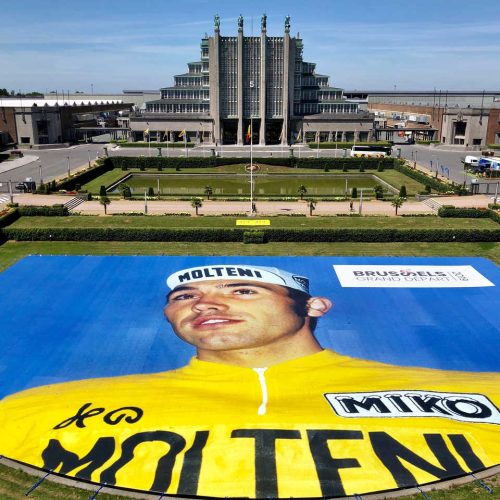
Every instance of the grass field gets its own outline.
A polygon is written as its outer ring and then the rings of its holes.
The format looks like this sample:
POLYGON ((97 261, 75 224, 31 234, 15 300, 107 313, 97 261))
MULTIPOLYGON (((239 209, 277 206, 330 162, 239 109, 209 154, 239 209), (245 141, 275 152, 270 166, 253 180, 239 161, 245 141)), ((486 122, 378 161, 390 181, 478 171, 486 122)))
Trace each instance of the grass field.
POLYGON ((29 242, 18 242, 10 241, 0 246, 0 272, 27 255, 193 255, 203 255, 274 256, 278 255, 313 256, 440 256, 485 257, 500 265, 500 243, 343 243, 270 243, 263 245, 255 244, 207 242, 200 243, 182 242, 46 242, 39 241, 29 242))
MULTIPOLYGON (((304 217, 276 216, 265 218, 270 220, 272 228, 353 228, 366 229, 383 228, 408 229, 497 229, 499 225, 490 219, 456 218, 442 218, 434 216, 411 217, 304 217)), ((110 228, 235 228, 237 217, 210 216, 197 217, 179 216, 121 216, 117 215, 112 217, 92 216, 36 217, 22 217, 13 223, 10 227, 17 228, 56 228, 60 227, 83 228, 87 227, 110 228)))
MULTIPOLYGON (((335 171, 325 172, 319 169, 294 168, 264 165, 259 169, 259 174, 285 174, 290 176, 289 182, 280 181, 284 189, 289 191, 293 195, 297 195, 295 184, 299 183, 308 186, 308 179, 301 176, 299 181, 292 179, 298 175, 303 176, 312 175, 332 179, 340 177, 352 177, 354 181, 348 181, 348 190, 356 185, 354 178, 360 175, 359 171, 343 172, 335 171)), ((99 194, 100 185, 109 186, 127 175, 136 173, 152 175, 154 179, 150 185, 156 190, 158 174, 167 178, 166 182, 168 186, 168 179, 167 174, 180 174, 173 168, 166 168, 156 174, 155 170, 150 170, 142 172, 138 169, 131 169, 126 171, 116 168, 81 186, 93 194, 99 194)), ((193 178, 188 181, 200 190, 199 195, 203 194, 203 188, 207 185, 211 185, 215 190, 219 181, 214 179, 210 174, 247 174, 244 163, 204 169, 189 168, 181 169, 181 174, 193 174, 193 178)), ((386 170, 382 172, 369 172, 364 173, 376 175, 396 189, 402 185, 406 186, 408 195, 412 196, 423 190, 425 186, 394 170, 386 170)), ((343 184, 339 194, 343 194, 343 184)), ((260 194, 258 188, 257 184, 256 194, 260 194)))

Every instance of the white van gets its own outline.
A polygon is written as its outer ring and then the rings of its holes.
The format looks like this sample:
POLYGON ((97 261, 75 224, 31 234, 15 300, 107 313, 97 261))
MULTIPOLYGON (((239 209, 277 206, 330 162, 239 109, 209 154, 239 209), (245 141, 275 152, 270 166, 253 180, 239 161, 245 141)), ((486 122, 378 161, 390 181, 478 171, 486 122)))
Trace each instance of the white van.
POLYGON ((467 155, 464 160, 464 164, 467 168, 467 166, 476 167, 478 166, 479 158, 475 157, 476 156, 467 155))

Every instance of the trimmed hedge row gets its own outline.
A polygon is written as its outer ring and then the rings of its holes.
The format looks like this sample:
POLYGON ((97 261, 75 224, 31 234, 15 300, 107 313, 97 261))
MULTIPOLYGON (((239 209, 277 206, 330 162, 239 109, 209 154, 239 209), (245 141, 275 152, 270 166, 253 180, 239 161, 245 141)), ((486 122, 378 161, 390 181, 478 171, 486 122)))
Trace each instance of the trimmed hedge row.
POLYGON ((60 205, 46 206, 23 206, 19 207, 19 215, 22 216, 69 216, 69 211, 67 207, 61 204, 60 205))
POLYGON ((494 221, 500 224, 500 214, 494 210, 490 209, 466 208, 457 208, 453 206, 441 206, 438 211, 438 216, 443 217, 468 218, 489 218, 494 221))
MULTIPOLYGON (((236 158, 226 157, 222 158, 214 157, 205 158, 199 157, 189 157, 185 158, 173 157, 116 157, 106 159, 116 168, 128 169, 155 168, 211 168, 226 165, 250 163, 250 158, 236 158)), ((381 164, 383 168, 393 168, 398 159, 389 158, 301 158, 289 157, 285 158, 271 157, 264 158, 255 158, 254 163, 259 164, 316 169, 323 169, 327 168, 336 170, 340 170, 344 168, 353 169, 359 169, 361 166, 366 169, 377 169, 381 164)))
MULTIPOLYGON (((392 146, 392 143, 387 141, 373 142, 355 142, 357 143, 351 142, 337 142, 331 141, 333 142, 319 142, 319 149, 351 149, 354 145, 365 146, 392 146)), ((306 144, 310 147, 309 148, 313 149, 318 147, 318 142, 310 142, 306 144)))
POLYGON ((439 180, 435 178, 430 177, 419 171, 408 167, 402 162, 394 162, 394 169, 399 172, 429 187, 434 190, 439 192, 444 193, 453 189, 453 187, 449 184, 444 183, 439 180))
POLYGON ((147 142, 143 141, 133 142, 123 142, 115 141, 113 142, 121 147, 130 148, 147 148, 151 147, 153 149, 160 147, 163 148, 185 148, 187 145, 187 148, 193 148, 196 144, 192 142, 187 142, 186 144, 183 142, 168 143, 164 142, 147 142))
MULTIPOLYGON (((200 228, 195 229, 131 228, 4 228, 0 230, 5 239, 24 241, 38 240, 43 241, 154 241, 158 242, 167 241, 200 242, 244 242, 245 229, 233 228, 206 229, 200 228)), ((280 242, 432 242, 493 242, 500 241, 500 229, 492 230, 444 229, 410 230, 402 229, 288 229, 269 228, 262 231, 267 241, 280 242)))
POLYGON ((6 213, 1 216, 0 217, 0 228, 2 228, 8 226, 17 220, 20 216, 19 209, 17 208, 11 208, 13 209, 9 209, 6 213))
POLYGON ((71 178, 67 178, 61 181, 56 184, 56 189, 60 190, 64 190, 73 191, 77 185, 83 185, 91 181, 114 168, 113 164, 110 158, 106 158, 101 160, 98 165, 88 170, 82 171, 74 175, 73 174, 71 178))

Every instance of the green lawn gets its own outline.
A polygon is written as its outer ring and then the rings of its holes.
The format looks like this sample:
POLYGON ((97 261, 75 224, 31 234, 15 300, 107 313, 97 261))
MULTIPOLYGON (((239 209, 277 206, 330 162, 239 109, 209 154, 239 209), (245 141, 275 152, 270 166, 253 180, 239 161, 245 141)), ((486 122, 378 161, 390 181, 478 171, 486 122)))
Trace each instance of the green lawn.
MULTIPOLYGON (((211 168, 183 168, 180 172, 172 168, 165 168, 160 172, 150 169, 142 172, 138 169, 131 169, 126 171, 116 168, 83 185, 81 188, 98 195, 101 185, 109 186, 129 174, 140 174, 154 176, 154 180, 149 184, 156 190, 158 174, 163 177, 167 174, 193 174, 191 179, 183 179, 184 187, 189 188, 192 184, 202 195, 204 186, 211 185, 215 190, 219 188, 218 184, 224 183, 223 179, 214 179, 210 174, 248 174, 245 170, 245 164, 236 164, 211 168)), ((348 191, 355 185, 355 177, 361 175, 358 170, 347 172, 335 171, 325 172, 320 169, 294 168, 262 165, 258 174, 278 174, 290 176, 288 180, 275 181, 283 185, 284 192, 269 193, 265 192, 259 194, 259 182, 266 183, 273 182, 269 179, 257 178, 256 194, 267 195, 273 195, 280 194, 297 196, 296 183, 303 184, 310 188, 310 194, 314 195, 313 190, 323 186, 323 181, 318 182, 317 177, 325 177, 332 181, 336 178, 354 177, 352 181, 348 181, 348 191), (298 180, 293 178, 298 175, 303 176, 315 176, 316 180, 302 177, 298 180)), ((364 176, 374 174, 398 190, 401 185, 406 185, 408 195, 412 196, 423 190, 424 186, 399 172, 390 169, 382 172, 370 171, 365 172, 364 176)), ((337 189, 332 195, 338 196, 344 193, 344 181, 339 179, 337 189)), ((174 180, 170 183, 166 178, 166 185, 172 184, 174 180)), ((265 189, 262 183, 260 189, 265 189)), ((234 194, 238 194, 237 188, 234 194)))
MULTIPOLYGON (((358 228, 363 229, 384 228, 407 229, 498 229, 498 225, 490 219, 456 218, 442 218, 435 216, 412 217, 304 217, 276 216, 264 218, 271 220, 271 228, 358 228)), ((56 228, 61 227, 82 228, 86 227, 135 228, 235 228, 237 217, 211 216, 198 217, 178 216, 121 216, 117 215, 112 217, 94 216, 34 217, 22 217, 8 227, 21 228, 56 228)))
POLYGON ((370 243, 280 243, 255 244, 206 242, 199 243, 185 242, 49 242, 42 241, 26 242, 10 241, 0 246, 0 271, 5 269, 26 255, 203 255, 274 256, 278 255, 309 256, 442 256, 485 257, 500 265, 500 243, 485 242, 481 243, 370 243))

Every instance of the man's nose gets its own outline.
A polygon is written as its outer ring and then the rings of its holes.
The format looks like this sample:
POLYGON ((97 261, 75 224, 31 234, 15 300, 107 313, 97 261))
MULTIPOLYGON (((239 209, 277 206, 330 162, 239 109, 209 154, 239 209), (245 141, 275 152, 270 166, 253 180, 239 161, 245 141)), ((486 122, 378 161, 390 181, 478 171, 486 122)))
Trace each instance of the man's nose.
POLYGON ((225 310, 229 307, 219 296, 212 294, 204 294, 196 300, 192 307, 193 310, 197 312, 203 312, 208 310, 212 310, 219 311, 225 310))

